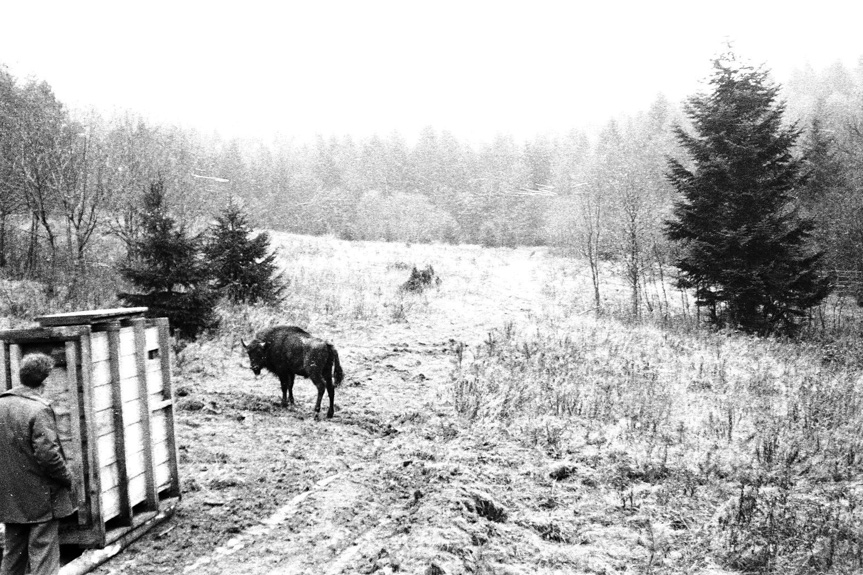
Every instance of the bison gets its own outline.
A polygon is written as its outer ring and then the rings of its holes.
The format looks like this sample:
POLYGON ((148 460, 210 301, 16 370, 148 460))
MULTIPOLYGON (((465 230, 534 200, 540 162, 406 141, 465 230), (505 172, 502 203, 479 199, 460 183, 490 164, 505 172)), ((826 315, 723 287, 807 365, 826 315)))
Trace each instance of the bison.
POLYGON ((254 340, 247 345, 241 341, 249 356, 252 371, 258 376, 264 367, 279 377, 281 384, 283 408, 294 404, 292 389, 295 375, 307 377, 316 385, 318 393, 315 408, 315 418, 319 416, 324 390, 329 394, 329 405, 326 418, 332 418, 334 411, 334 388, 340 385, 343 379, 343 373, 337 352, 333 345, 310 334, 301 328, 294 326, 275 326, 258 332, 254 340))

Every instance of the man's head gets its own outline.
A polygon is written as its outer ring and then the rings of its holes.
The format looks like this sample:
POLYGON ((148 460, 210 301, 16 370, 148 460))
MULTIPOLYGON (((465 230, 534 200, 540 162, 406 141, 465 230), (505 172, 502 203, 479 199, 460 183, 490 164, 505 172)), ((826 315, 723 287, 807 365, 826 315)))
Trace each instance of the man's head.
POLYGON ((22 384, 28 387, 35 388, 39 387, 49 375, 54 366, 54 360, 48 355, 41 353, 33 353, 25 356, 22 360, 19 375, 22 384))

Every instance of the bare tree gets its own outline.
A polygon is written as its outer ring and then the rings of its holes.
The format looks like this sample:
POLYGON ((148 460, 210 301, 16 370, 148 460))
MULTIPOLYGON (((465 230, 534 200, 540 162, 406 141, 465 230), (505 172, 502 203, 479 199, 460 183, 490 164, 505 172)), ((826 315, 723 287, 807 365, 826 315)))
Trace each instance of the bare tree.
POLYGON ((601 192, 597 193, 597 189, 593 188, 580 194, 580 217, 582 226, 580 230, 578 241, 582 255, 587 259, 591 273, 596 313, 600 312, 602 308, 600 285, 600 261, 599 248, 602 237, 602 228, 604 212, 601 192))
POLYGON ((0 67, 0 268, 5 269, 9 264, 9 223, 11 218, 19 214, 26 213, 26 203, 23 191, 23 181, 16 167, 16 157, 20 144, 15 127, 17 117, 20 112, 21 100, 19 90, 13 77, 0 67))

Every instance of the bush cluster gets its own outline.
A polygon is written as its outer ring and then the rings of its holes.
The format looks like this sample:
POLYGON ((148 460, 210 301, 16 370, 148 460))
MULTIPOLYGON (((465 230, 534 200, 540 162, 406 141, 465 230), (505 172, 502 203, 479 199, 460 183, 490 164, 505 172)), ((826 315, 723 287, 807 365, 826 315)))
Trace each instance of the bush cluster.
POLYGON ((214 309, 220 298, 225 298, 236 303, 275 303, 285 288, 274 262, 276 255, 270 252, 269 238, 265 233, 251 238, 251 230, 241 209, 232 201, 204 234, 192 235, 169 214, 165 205, 165 189, 162 181, 153 182, 144 196, 142 209, 137 213, 140 220, 140 234, 129 239, 127 263, 121 269, 122 275, 138 289, 134 292, 117 294, 127 305, 147 307, 150 315, 156 317, 168 317, 174 333, 183 339, 194 339, 201 333, 218 325, 214 309))

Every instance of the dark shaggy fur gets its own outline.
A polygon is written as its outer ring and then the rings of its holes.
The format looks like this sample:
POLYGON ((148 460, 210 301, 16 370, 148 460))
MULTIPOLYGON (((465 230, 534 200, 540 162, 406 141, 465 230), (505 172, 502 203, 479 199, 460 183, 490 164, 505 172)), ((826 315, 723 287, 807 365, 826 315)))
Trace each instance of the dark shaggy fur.
POLYGON ((309 378, 315 385, 318 391, 315 414, 318 418, 325 389, 329 398, 328 418, 332 418, 334 411, 334 388, 340 385, 343 379, 343 373, 337 352, 333 345, 312 335, 297 326, 276 326, 258 332, 254 340, 247 345, 242 342, 249 356, 252 371, 258 376, 264 367, 279 377, 282 391, 282 406, 294 405, 292 390, 295 374, 309 378))

